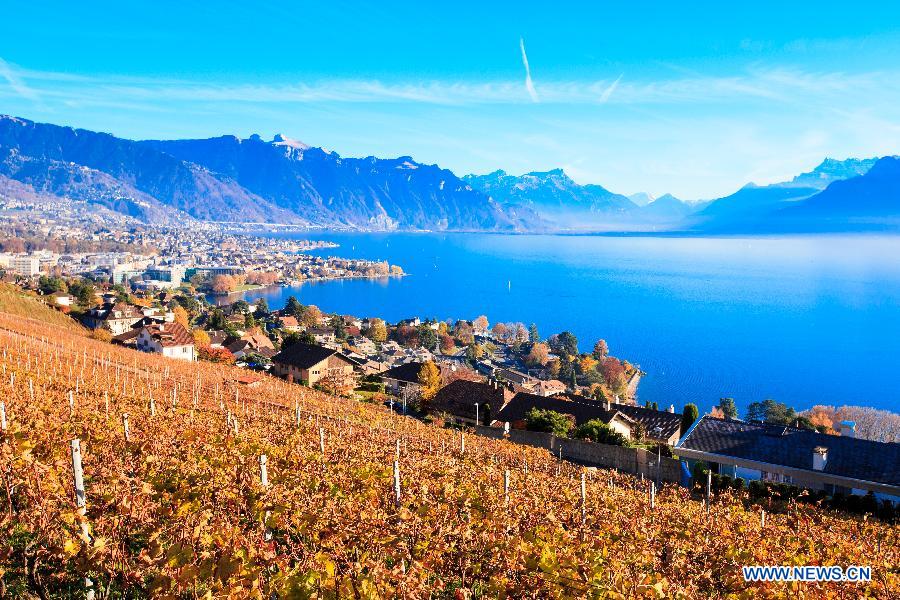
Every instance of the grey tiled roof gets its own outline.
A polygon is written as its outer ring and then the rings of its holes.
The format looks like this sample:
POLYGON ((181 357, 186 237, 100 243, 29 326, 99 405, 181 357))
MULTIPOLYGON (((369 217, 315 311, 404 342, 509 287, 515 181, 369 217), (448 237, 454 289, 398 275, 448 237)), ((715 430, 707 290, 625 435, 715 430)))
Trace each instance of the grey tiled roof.
POLYGON ((378 375, 384 378, 389 378, 411 383, 419 383, 418 377, 424 363, 418 362, 411 362, 397 365, 378 375))
POLYGON ((315 345, 300 343, 296 343, 284 349, 272 358, 273 362, 295 367, 301 369, 308 369, 333 355, 337 355, 341 358, 345 358, 334 350, 315 345))
POLYGON ((667 440, 680 432, 682 415, 677 413, 673 413, 637 406, 619 404, 615 404, 611 407, 643 425, 647 435, 656 439, 663 439, 667 440), (655 427, 659 427, 662 431, 662 435, 653 435, 655 427))
POLYGON ((876 442, 852 437, 829 435, 798 428, 720 419, 704 416, 676 447, 798 469, 812 470, 814 447, 827 447, 827 461, 823 473, 849 478, 898 486, 900 482, 900 444, 876 442))
POLYGON ((483 420, 486 412, 485 405, 489 405, 494 410, 498 410, 503 403, 503 388, 494 388, 492 384, 459 379, 442 388, 429 403, 430 409, 435 412, 446 412, 459 417, 474 419, 476 415, 475 402, 480 405, 479 419, 483 420))

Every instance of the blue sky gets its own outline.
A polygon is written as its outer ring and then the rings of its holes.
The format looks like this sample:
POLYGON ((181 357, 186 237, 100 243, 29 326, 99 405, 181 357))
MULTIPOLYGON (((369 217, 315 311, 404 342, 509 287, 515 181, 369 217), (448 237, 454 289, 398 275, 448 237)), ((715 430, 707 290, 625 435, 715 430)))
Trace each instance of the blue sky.
POLYGON ((822 158, 900 154, 900 5, 888 2, 754 2, 735 8, 720 2, 665 3, 635 2, 536 3, 286 2, 233 3, 95 2, 83 5, 6 1, 0 29, 0 112, 38 120, 99 130, 130 138, 177 138, 280 133, 348 155, 411 156, 464 173, 502 169, 514 173, 563 167, 579 183, 598 183, 618 192, 672 193, 691 200, 728 194, 748 181, 767 183, 782 180, 815 166, 822 158))

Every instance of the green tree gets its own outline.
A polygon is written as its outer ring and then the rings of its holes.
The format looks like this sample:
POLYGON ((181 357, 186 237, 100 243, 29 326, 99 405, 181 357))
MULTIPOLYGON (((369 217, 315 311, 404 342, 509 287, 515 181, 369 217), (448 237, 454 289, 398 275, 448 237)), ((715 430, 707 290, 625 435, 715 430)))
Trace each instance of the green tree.
POLYGON ((526 426, 527 430, 551 433, 558 436, 563 437, 567 436, 574 426, 574 416, 560 413, 555 411, 532 408, 525 415, 526 426))
POLYGON ((736 419, 738 415, 738 411, 734 399, 729 397, 720 398, 718 406, 726 419, 736 419))
POLYGON ((484 354, 484 348, 481 346, 473 343, 467 346, 466 351, 466 355, 467 359, 471 361, 475 361, 481 358, 484 354))
POLYGON ((265 298, 259 298, 255 305, 255 313, 259 316, 264 316, 269 314, 270 310, 267 302, 265 298))
POLYGON ((64 292, 68 290, 63 279, 59 277, 53 277, 42 275, 39 279, 38 286, 41 292, 46 295, 58 292, 64 292))
POLYGON ((218 308, 214 308, 210 313, 207 322, 208 328, 214 330, 224 330, 227 326, 227 320, 222 310, 218 308))
POLYGON ((595 343, 592 354, 595 358, 599 360, 607 356, 609 352, 607 344, 605 340, 601 339, 595 343))
POLYGON ((599 443, 620 446, 628 446, 628 440, 624 435, 616 431, 611 427, 599 419, 592 419, 579 426, 574 430, 573 437, 588 440, 599 443))
POLYGON ((418 329, 419 342, 421 346, 430 350, 435 350, 438 342, 437 332, 428 325, 421 325, 418 329))
POLYGON ((559 354, 574 356, 578 354, 578 344, 577 337, 569 331, 564 331, 551 337, 548 341, 552 349, 559 354))
POLYGON ((303 307, 295 296, 291 295, 287 300, 284 310, 286 314, 291 316, 298 317, 302 314, 303 307))
POLYGON ((302 344, 311 345, 315 343, 314 336, 306 331, 301 332, 292 332, 285 334, 282 340, 281 348, 284 349, 298 343, 302 344))
POLYGON ((684 406, 681 423, 681 430, 682 436, 699 417, 699 411, 696 405, 697 404, 689 403, 684 406))
POLYGON ((533 343, 538 343, 540 340, 540 338, 537 326, 535 323, 532 323, 529 328, 529 341, 533 343))
POLYGON ((335 315, 331 320, 331 326, 333 327, 335 336, 338 340, 343 340, 347 338, 346 330, 343 319, 340 315, 335 315))
POLYGON ((89 281, 85 279, 82 279, 69 285, 69 291, 76 299, 78 304, 85 306, 90 306, 94 304, 95 298, 95 289, 93 284, 89 281))
POLYGON ((645 407, 652 410, 659 410, 658 405, 658 403, 654 401, 646 401, 645 403, 645 407))
POLYGON ((249 304, 246 300, 240 299, 231 304, 232 312, 238 312, 245 313, 249 312, 250 308, 249 304))
POLYGON ((198 300, 192 296, 183 294, 180 294, 174 297, 175 302, 187 311, 189 315, 196 316, 200 311, 201 306, 198 300))
POLYGON ((748 406, 747 415, 747 421, 756 421, 781 425, 790 425, 796 420, 797 414, 793 408, 789 407, 785 403, 778 402, 773 399, 766 399, 761 402, 753 402, 748 406))

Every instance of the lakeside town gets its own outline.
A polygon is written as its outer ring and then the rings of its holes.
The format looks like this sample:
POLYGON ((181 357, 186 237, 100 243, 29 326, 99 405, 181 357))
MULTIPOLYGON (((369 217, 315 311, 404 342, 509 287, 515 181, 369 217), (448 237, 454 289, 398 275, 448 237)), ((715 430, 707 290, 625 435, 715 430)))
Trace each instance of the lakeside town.
MULTIPOLYGON (((329 394, 388 407, 392 412, 544 448, 566 459, 688 485, 714 477, 716 489, 749 483, 755 498, 795 498, 799 489, 837 508, 881 514, 892 519, 900 491, 889 472, 898 451, 897 414, 863 407, 817 407, 801 412, 774 400, 753 402, 742 420, 732 398, 722 398, 708 415, 700 415, 696 405, 675 406, 638 401, 637 390, 643 371, 636 365, 612 355, 605 340, 598 340, 584 353, 571 331, 542 336, 535 324, 489 322, 487 316, 451 321, 423 320, 415 316, 391 324, 377 317, 333 314, 291 296, 283 309, 271 310, 265 300, 210 303, 209 293, 226 294, 243 285, 267 285, 313 274, 317 259, 309 257, 298 270, 293 262, 240 262, 244 256, 298 257, 315 242, 260 241, 251 253, 241 245, 242 237, 228 235, 233 243, 212 251, 204 240, 169 238, 164 246, 168 265, 155 262, 141 273, 147 279, 115 278, 117 264, 95 267, 82 276, 66 275, 60 265, 41 264, 39 256, 29 257, 30 272, 16 272, 22 257, 8 257, 3 277, 88 328, 94 339, 183 361, 207 361, 244 367, 240 385, 256 385, 267 374, 329 394), (205 260, 229 260, 244 266, 225 267, 172 269, 179 261, 197 260, 198 253, 205 260), (266 270, 264 278, 253 276, 262 265, 291 265, 289 270, 266 270), (777 435, 784 446, 776 450, 763 441, 777 435)), ((318 268, 345 267, 334 278, 373 269, 379 277, 403 271, 367 261, 324 261, 318 268)))

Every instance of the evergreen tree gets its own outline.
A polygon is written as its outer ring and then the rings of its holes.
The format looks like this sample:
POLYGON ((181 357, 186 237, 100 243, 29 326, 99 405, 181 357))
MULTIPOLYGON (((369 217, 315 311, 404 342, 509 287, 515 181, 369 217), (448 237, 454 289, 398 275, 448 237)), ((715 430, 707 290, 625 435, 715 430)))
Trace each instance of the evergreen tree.
POLYGON ((682 415, 681 428, 681 433, 683 436, 691 426, 699 418, 699 411, 697 405, 690 403, 685 405, 682 415))
POLYGON ((721 398, 718 406, 721 411, 726 419, 735 419, 738 415, 738 411, 733 398, 727 397, 721 398))
POLYGON ((284 310, 286 314, 291 316, 298 317, 302 315, 303 307, 295 296, 291 295, 288 299, 285 306, 284 310))

